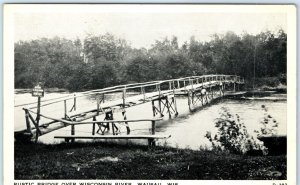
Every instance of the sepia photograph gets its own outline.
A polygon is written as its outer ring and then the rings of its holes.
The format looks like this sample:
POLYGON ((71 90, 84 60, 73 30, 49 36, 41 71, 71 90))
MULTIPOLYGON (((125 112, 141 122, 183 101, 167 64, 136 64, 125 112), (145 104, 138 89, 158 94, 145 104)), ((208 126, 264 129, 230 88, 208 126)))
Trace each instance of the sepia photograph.
POLYGON ((184 184, 184 180, 264 180, 275 185, 296 184, 296 116, 295 112, 296 66, 295 44, 296 36, 296 8, 292 5, 230 5, 138 4, 20 4, 11 5, 7 4, 4 8, 5 61, 4 88, 8 95, 4 96, 5 108, 9 110, 4 123, 4 149, 6 158, 3 164, 15 185, 22 185, 26 182, 47 182, 51 185, 59 180, 72 180, 70 185, 109 185, 127 182, 139 185, 184 184))

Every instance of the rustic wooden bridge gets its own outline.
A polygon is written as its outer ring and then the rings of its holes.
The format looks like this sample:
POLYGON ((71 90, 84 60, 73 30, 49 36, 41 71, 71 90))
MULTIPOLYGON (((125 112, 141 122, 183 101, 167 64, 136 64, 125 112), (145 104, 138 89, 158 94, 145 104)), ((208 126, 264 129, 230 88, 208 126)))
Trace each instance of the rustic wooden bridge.
POLYGON ((170 137, 171 136, 155 135, 156 122, 162 119, 166 113, 170 118, 178 116, 176 100, 176 96, 187 96, 187 103, 191 111, 198 107, 209 103, 214 99, 233 94, 240 90, 244 83, 244 79, 234 75, 206 75, 202 76, 192 76, 183 78, 122 85, 76 93, 56 98, 46 99, 35 102, 25 104, 15 105, 15 109, 22 107, 25 113, 26 129, 14 132, 16 141, 29 140, 34 140, 37 142, 39 137, 59 129, 70 126, 71 130, 70 135, 54 136, 58 139, 64 139, 67 141, 74 141, 74 139, 148 139, 150 145, 155 145, 155 139, 161 139, 170 137), (128 120, 126 116, 126 108, 143 104, 151 101, 152 105, 153 119, 128 120), (152 122, 150 135, 134 135, 130 134, 130 130, 129 123, 139 123, 147 121, 152 122), (90 136, 83 136, 75 134, 75 125, 92 124, 92 130, 90 136), (96 102, 86 107, 78 107, 78 99, 88 97, 95 100, 96 102), (51 115, 48 106, 52 106, 57 111, 63 112, 63 116, 51 115), (121 111, 123 116, 123 120, 115 120, 113 115, 115 111, 121 111), (119 135, 119 126, 125 126, 127 131, 126 135, 119 135), (112 94, 121 96, 119 98, 111 99, 112 94), (105 116, 104 120, 97 120, 101 114, 105 116))

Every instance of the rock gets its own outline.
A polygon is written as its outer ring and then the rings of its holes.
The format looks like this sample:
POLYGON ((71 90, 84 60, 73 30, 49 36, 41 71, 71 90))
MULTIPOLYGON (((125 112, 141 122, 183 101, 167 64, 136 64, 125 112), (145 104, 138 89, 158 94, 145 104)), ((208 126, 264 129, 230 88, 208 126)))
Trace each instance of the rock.
POLYGON ((118 162, 119 160, 120 159, 116 157, 112 157, 109 156, 105 157, 104 157, 92 160, 90 163, 94 163, 92 164, 99 162, 118 162))
POLYGON ((278 171, 269 171, 268 174, 268 176, 275 177, 281 177, 282 175, 282 173, 278 171))

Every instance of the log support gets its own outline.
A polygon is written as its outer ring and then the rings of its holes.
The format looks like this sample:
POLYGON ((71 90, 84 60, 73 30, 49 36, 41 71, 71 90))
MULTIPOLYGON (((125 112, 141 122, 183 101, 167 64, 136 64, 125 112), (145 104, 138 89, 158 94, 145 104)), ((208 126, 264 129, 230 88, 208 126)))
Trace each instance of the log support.
MULTIPOLYGON (((109 123, 98 123, 97 126, 98 124, 98 129, 97 131, 98 135, 100 131, 103 136, 106 131, 110 131, 110 127, 109 123)), ((105 112, 105 116, 104 120, 113 120, 113 111, 110 109, 105 112)), ((115 126, 114 125, 112 121, 112 126, 115 126)), ((115 131, 113 127, 112 127, 114 133, 114 131, 115 131)))
MULTIPOLYGON (((75 135, 75 125, 71 125, 71 135, 75 135)), ((75 138, 72 138, 71 140, 72 144, 75 140, 75 138)))
MULTIPOLYGON (((93 123, 92 126, 92 135, 95 135, 95 128, 96 130, 95 126, 96 128, 96 123, 93 123)), ((93 121, 96 121, 96 116, 94 116, 93 119, 93 121)))
POLYGON ((171 119, 173 113, 175 117, 178 115, 176 102, 175 97, 176 96, 172 96, 170 99, 168 96, 163 96, 153 100, 152 101, 152 105, 153 115, 154 117, 158 115, 159 113, 160 117, 164 117, 164 112, 168 112, 167 113, 171 119))
POLYGON ((202 106, 208 103, 215 98, 219 97, 224 95, 224 85, 225 84, 221 83, 216 85, 209 84, 209 88, 205 89, 205 88, 198 89, 193 91, 194 90, 190 90, 188 93, 188 102, 189 110, 192 111, 193 111, 196 106, 201 102, 201 104, 202 106))
MULTIPOLYGON (((124 123, 126 127, 127 135, 131 134, 130 133, 130 128, 128 122, 125 121, 124 123)), ((124 108, 122 111, 123 119, 126 120, 127 120, 126 111, 124 108)))
POLYGON ((67 113, 67 100, 64 100, 64 118, 67 119, 68 118, 67 113))
POLYGON ((29 117, 29 113, 27 109, 23 110, 25 111, 25 115, 26 123, 27 133, 31 133, 31 127, 29 117))
POLYGON ((76 94, 74 94, 73 105, 69 111, 70 112, 74 111, 72 110, 76 111, 76 94))
MULTIPOLYGON (((156 125, 155 121, 151 121, 151 135, 155 135, 156 129, 156 125)), ((149 147, 156 146, 156 143, 154 138, 149 138, 148 141, 148 145, 149 147)))

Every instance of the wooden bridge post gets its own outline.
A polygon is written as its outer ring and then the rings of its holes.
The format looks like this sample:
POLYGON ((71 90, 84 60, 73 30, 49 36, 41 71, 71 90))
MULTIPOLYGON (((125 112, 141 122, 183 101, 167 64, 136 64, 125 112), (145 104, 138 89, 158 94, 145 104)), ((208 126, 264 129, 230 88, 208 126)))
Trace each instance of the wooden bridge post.
POLYGON ((175 94, 174 97, 172 99, 175 109, 175 116, 179 115, 178 114, 177 107, 176 99, 175 98, 175 94))
POLYGON ((97 100, 97 115, 101 114, 100 113, 100 100, 97 100))
POLYGON ((153 117, 155 117, 155 105, 153 99, 152 102, 152 107, 153 113, 153 117))
POLYGON ((191 91, 188 91, 188 102, 189 110, 192 111, 191 104, 191 91))
MULTIPOLYGON (((128 136, 130 133, 130 128, 128 122, 124 121, 126 122, 124 122, 126 126, 127 134, 128 136)), ((127 120, 126 111, 124 108, 122 111, 123 119, 126 120, 127 120)))
POLYGON ((34 125, 36 130, 35 131, 35 142, 37 143, 39 135, 41 135, 41 132, 38 125, 37 120, 38 119, 34 120, 34 119, 29 112, 28 109, 24 109, 24 110, 28 110, 27 111, 28 114, 27 114, 29 118, 34 125))
POLYGON ((211 86, 212 88, 211 82, 211 78, 213 77, 210 77, 209 80, 209 90, 210 88, 209 92, 210 90, 210 94, 211 98, 210 96, 211 100, 213 97, 212 90, 211 86))
POLYGON ((158 92, 159 97, 161 97, 161 94, 160 83, 157 83, 156 86, 156 88, 158 92))
POLYGON ((175 83, 173 80, 173 94, 172 101, 174 105, 175 109, 175 116, 179 115, 178 114, 177 110, 177 106, 175 96, 175 83))
POLYGON ((25 112, 26 126, 28 134, 29 133, 31 133, 31 128, 29 118, 29 114, 27 109, 24 110, 25 112))
POLYGON ((175 94, 175 83, 173 79, 172 84, 173 88, 172 88, 174 96, 175 94))
POLYGON ((189 78, 189 82, 192 88, 192 91, 194 91, 193 83, 193 79, 189 78))
MULTIPOLYGON (((71 135, 75 135, 75 125, 71 125, 71 135)), ((75 138, 72 138, 71 140, 72 144, 75 140, 75 138)))
POLYGON ((113 135, 115 135, 115 126, 113 122, 111 122, 111 124, 113 135))
POLYGON ((145 88, 143 85, 141 88, 141 92, 143 95, 143 101, 145 102, 146 101, 145 88))
POLYGON ((74 111, 76 111, 76 94, 74 94, 74 106, 73 104, 74 108, 74 111))
POLYGON ((226 87, 225 78, 224 74, 221 79, 222 83, 222 88, 223 92, 222 90, 222 94, 224 97, 224 92, 226 87))
POLYGON ((168 97, 166 97, 166 104, 169 116, 169 118, 171 118, 171 114, 170 109, 168 97))
MULTIPOLYGON (((39 127, 40 113, 41 102, 41 98, 39 95, 38 100, 37 110, 36 125, 37 130, 39 127)), ((38 129, 36 132, 36 136, 35 141, 37 143, 39 135, 38 129)))
POLYGON ((238 76, 236 76, 237 80, 237 91, 239 91, 239 89, 240 77, 238 76))
POLYGON ((158 101, 159 101, 159 111, 162 118, 163 116, 162 111, 162 107, 161 103, 162 105, 161 101, 162 101, 160 97, 158 101))
MULTIPOLYGON (((96 123, 91 124, 93 125, 92 130, 92 135, 95 135, 95 129, 96 123)), ((93 121, 96 121, 96 116, 94 116, 93 119, 93 121)))
POLYGON ((152 135, 155 135, 156 129, 156 123, 153 119, 151 122, 152 127, 151 132, 152 135))
POLYGON ((203 105, 203 96, 202 91, 200 91, 201 101, 202 107, 203 105))
POLYGON ((65 99, 64 102, 64 118, 67 119, 67 103, 65 99))
POLYGON ((236 83, 235 76, 233 82, 234 87, 232 88, 234 88, 234 92, 236 92, 236 83))
POLYGON ((71 125, 71 135, 75 135, 75 125, 71 125))
POLYGON ((180 83, 178 79, 177 82, 177 89, 180 89, 180 83))
POLYGON ((161 100, 161 95, 160 82, 157 86, 159 93, 159 100, 158 98, 159 106, 159 110, 161 117, 163 117, 162 110, 162 104, 161 106, 162 102, 161 104, 162 98, 161 100))
MULTIPOLYGON (((151 135, 155 135, 156 129, 156 124, 154 120, 152 120, 151 123, 151 135)), ((150 139, 148 139, 148 146, 150 147, 151 146, 155 146, 156 144, 154 139, 152 138, 150 139)))
POLYGON ((224 87, 224 92, 226 88, 226 82, 225 84, 226 80, 226 76, 223 77, 224 87))
POLYGON ((125 88, 124 87, 122 95, 123 103, 123 108, 125 108, 126 100, 126 85, 125 88))

